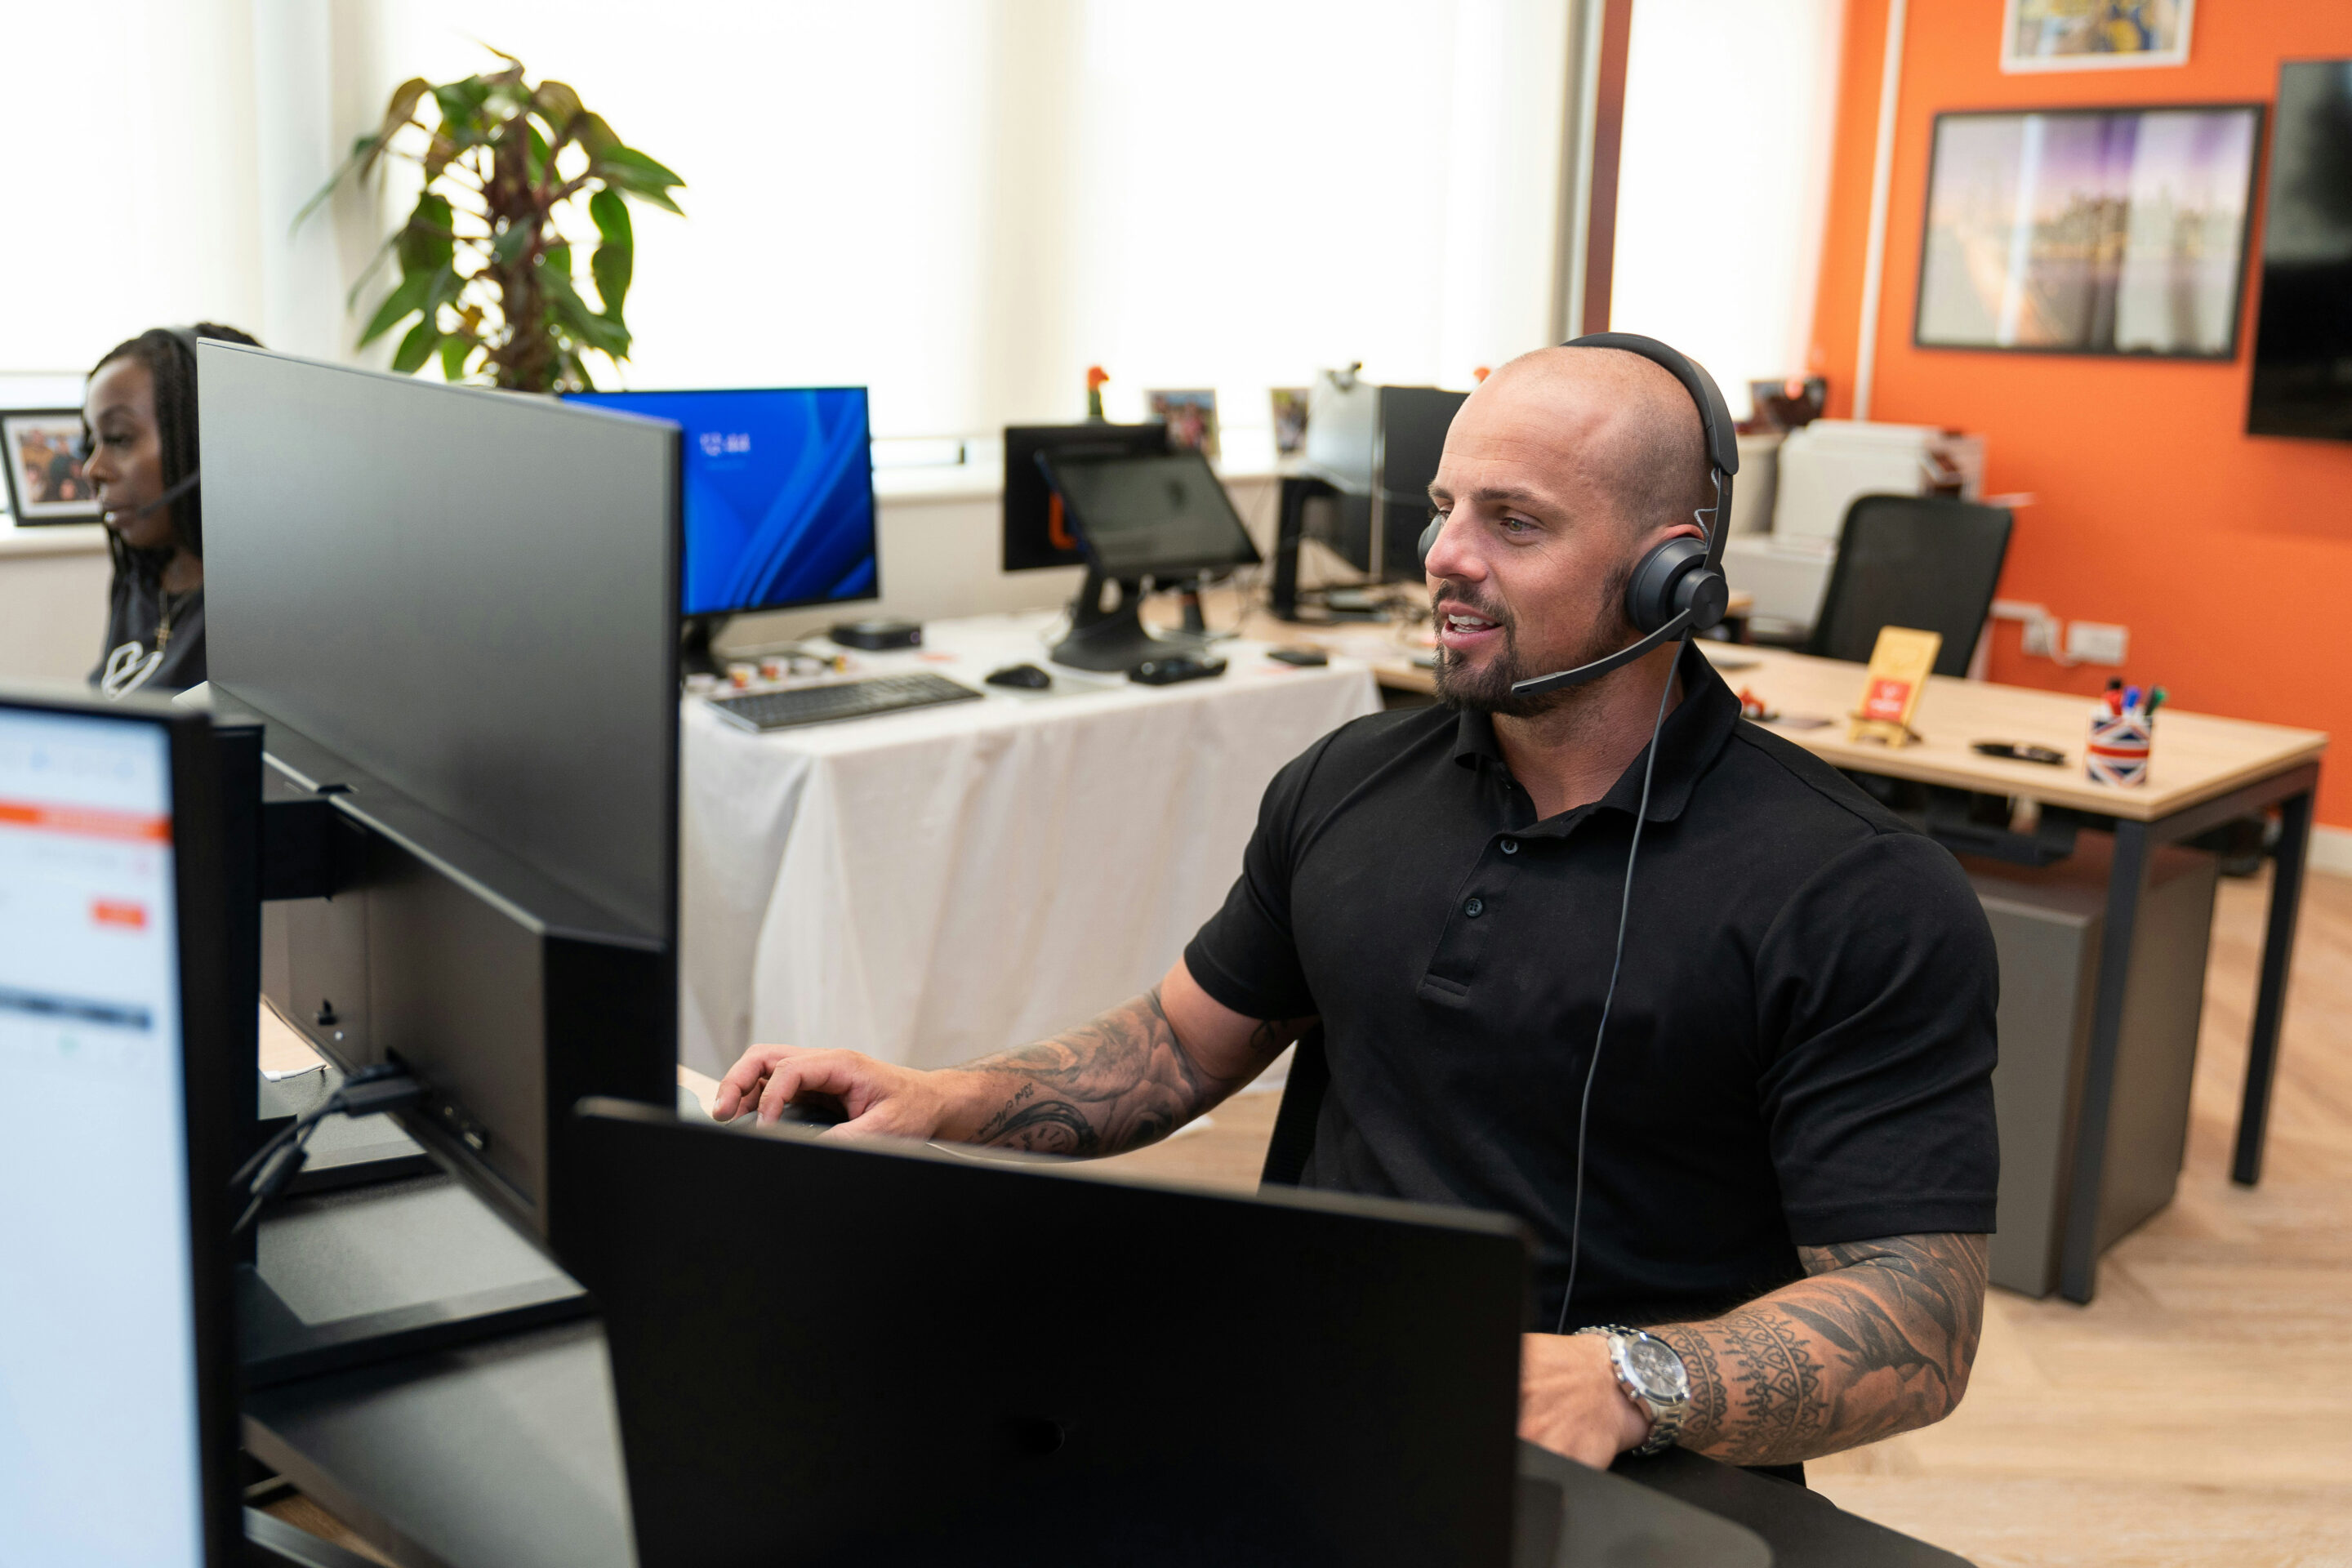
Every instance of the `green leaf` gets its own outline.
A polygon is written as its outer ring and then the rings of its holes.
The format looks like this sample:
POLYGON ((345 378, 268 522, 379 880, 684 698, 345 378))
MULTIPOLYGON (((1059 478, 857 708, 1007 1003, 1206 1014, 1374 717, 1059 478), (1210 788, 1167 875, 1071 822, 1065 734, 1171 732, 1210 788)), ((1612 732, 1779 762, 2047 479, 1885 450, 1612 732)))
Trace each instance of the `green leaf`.
POLYGON ((436 271, 450 265, 454 256, 454 211, 449 199, 428 191, 420 195, 403 232, 398 250, 404 274, 436 271))
POLYGON ((533 104, 539 113, 562 135, 570 131, 573 122, 583 111, 583 105, 575 89, 561 80, 541 80, 533 97, 533 104))
POLYGON ((477 345, 464 335, 452 334, 443 339, 439 350, 445 380, 455 383, 463 380, 466 362, 477 345))
POLYGON ((541 265, 543 272, 560 273, 568 284, 572 276, 572 251, 569 243, 559 240, 549 245, 542 253, 541 265))
POLYGON ((567 276, 542 268, 542 282, 552 316, 585 343, 618 358, 626 355, 630 341, 628 330, 618 321, 607 320, 590 310, 567 276))
POLYGON ((413 374, 431 359, 441 335, 432 317, 428 315, 415 324, 403 341, 395 353, 391 369, 397 374, 413 374))
POLYGON ((461 130, 479 130, 481 122, 480 111, 491 90, 491 83, 477 75, 459 81, 434 87, 429 89, 440 111, 445 131, 454 135, 461 130))
POLYGON ((419 272, 407 275, 377 309, 360 336, 359 344, 363 346, 378 338, 408 315, 424 308, 434 281, 434 274, 419 272))
POLYGON ((583 111, 572 125, 573 138, 593 157, 610 149, 620 147, 622 143, 601 116, 591 111, 583 111))
POLYGON ((422 77, 409 79, 395 88, 387 103, 385 113, 363 155, 358 143, 353 147, 354 156, 362 159, 358 172, 362 180, 367 177, 384 147, 398 130, 413 121, 416 108, 423 97, 433 89, 422 77))
POLYGON ((589 200, 589 209, 602 240, 591 257, 591 272, 605 315, 618 321, 633 276, 633 226, 625 199, 610 188, 595 192, 589 200))
POLYGON ((684 186, 682 178, 657 161, 632 148, 614 146, 596 153, 593 161, 596 172, 614 183, 654 190, 684 186))
POLYGON ((548 142, 537 125, 525 120, 524 124, 528 132, 528 148, 525 165, 527 181, 535 186, 542 183, 550 161, 552 155, 548 142))

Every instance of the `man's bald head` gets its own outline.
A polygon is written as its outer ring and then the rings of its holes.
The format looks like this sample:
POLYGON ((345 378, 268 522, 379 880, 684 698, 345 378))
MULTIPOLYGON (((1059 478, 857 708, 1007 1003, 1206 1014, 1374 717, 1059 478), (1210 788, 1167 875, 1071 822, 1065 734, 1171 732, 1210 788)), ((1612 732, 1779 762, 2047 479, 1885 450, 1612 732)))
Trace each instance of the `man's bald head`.
POLYGON ((1500 366, 1473 395, 1474 399, 1507 398, 1528 405, 1558 431, 1558 441, 1588 482, 1608 499, 1629 527, 1638 532, 1694 520, 1693 514, 1714 505, 1702 422, 1692 398, 1673 373, 1640 355, 1614 348, 1560 346, 1529 352, 1500 366))

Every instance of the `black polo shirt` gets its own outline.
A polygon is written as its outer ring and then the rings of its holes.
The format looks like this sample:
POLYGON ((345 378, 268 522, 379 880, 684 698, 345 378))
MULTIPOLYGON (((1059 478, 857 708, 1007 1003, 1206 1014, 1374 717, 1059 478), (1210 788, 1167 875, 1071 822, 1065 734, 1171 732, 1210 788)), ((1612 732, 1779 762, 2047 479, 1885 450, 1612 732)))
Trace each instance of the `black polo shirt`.
MULTIPOLYGON (((1995 1059, 1996 958, 1988 921, 1956 861, 1798 746, 1739 718, 1738 700, 1695 648, 1684 654, 1685 698, 1665 720, 1634 879, 1623 966, 1593 1089, 1586 1159, 1582 1253, 1570 1325, 1706 1317, 1801 1276, 1796 1247, 1904 1234, 1993 1230, 1998 1154, 1990 1077, 1995 1059)), ((1268 789, 1240 879, 1184 955, 1208 994, 1250 1017, 1320 1016, 1332 1075, 1303 1185, 1509 1212, 1537 1233, 1538 1322, 1556 1320, 1567 1273, 1578 1107, 1607 982, 1644 759, 1637 758, 1602 800, 1541 821, 1505 763, 1486 715, 1429 709, 1376 714, 1337 730, 1285 768, 1268 789)))

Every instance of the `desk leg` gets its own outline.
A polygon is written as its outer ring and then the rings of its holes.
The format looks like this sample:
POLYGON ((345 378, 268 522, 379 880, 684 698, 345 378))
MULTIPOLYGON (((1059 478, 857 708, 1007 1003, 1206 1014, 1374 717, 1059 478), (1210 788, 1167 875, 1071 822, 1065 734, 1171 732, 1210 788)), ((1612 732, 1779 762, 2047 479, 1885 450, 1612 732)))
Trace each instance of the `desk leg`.
POLYGON ((2315 802, 2314 793, 2307 790, 2281 803, 2281 836, 2274 853, 2273 880, 2231 1174, 2236 1184, 2252 1186, 2260 1181, 2285 994, 2305 875, 2315 802))
POLYGON ((2116 833, 2090 1038, 2082 1085, 2061 1255, 2061 1295, 2079 1304, 2090 1302, 2095 1291, 2105 1157, 2137 915, 2148 881, 2153 850, 2147 824, 2118 820, 2116 833))

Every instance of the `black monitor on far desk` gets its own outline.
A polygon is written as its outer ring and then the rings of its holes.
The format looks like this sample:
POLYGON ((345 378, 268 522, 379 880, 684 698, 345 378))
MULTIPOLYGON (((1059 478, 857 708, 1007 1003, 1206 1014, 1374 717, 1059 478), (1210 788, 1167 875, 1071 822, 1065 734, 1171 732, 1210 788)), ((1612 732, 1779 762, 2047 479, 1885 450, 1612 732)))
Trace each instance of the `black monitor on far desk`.
POLYGON ((1008 426, 1004 431, 1001 559, 1002 569, 1007 573, 1087 564, 1084 549, 1071 528, 1062 499, 1050 483, 1037 459, 1042 453, 1079 459, 1127 456, 1161 456, 1170 451, 1164 421, 1126 426, 1096 422, 1071 426, 1008 426))
POLYGON ((1062 499, 1087 561, 1087 573, 1073 607, 1070 631, 1050 656, 1058 663, 1091 670, 1121 670, 1182 650, 1181 646, 1153 637, 1141 626, 1139 611, 1147 582, 1165 585, 1259 563, 1262 558, 1218 479, 1200 453, 1188 451, 1155 456, 1091 456, 1047 451, 1037 458, 1048 482, 1062 499), (1112 584, 1118 589, 1117 605, 1107 609, 1101 601, 1112 584))

